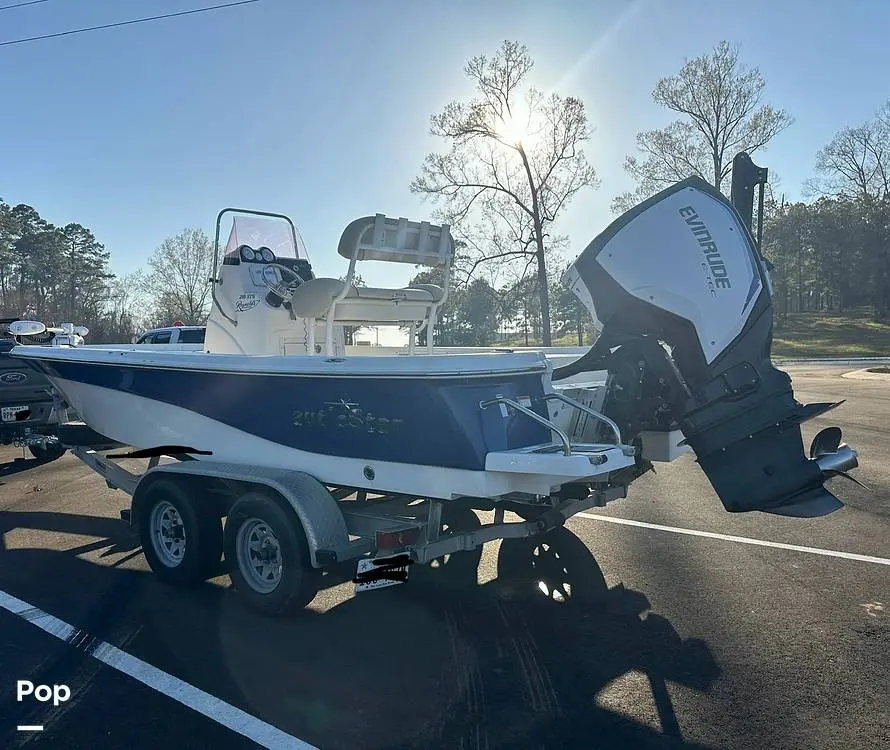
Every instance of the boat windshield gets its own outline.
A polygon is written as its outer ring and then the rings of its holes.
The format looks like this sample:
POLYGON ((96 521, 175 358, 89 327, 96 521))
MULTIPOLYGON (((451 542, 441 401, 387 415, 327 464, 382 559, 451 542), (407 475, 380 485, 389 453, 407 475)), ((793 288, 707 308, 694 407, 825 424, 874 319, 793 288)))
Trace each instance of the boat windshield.
POLYGON ((299 233, 289 222, 278 218, 253 215, 234 215, 232 219, 232 224, 223 257, 230 258, 237 258, 239 246, 246 245, 257 251, 268 247, 278 259, 298 259, 309 260, 305 246, 299 233))

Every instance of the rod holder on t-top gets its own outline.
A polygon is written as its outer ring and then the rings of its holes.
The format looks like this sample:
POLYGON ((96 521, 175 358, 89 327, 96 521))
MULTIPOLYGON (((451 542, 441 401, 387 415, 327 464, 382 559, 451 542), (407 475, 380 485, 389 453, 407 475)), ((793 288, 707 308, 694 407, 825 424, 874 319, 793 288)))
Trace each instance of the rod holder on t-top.
POLYGON ((762 238, 764 195, 765 184, 768 180, 768 169, 754 164, 747 152, 743 151, 734 156, 731 186, 731 202, 742 218, 749 231, 752 229, 753 203, 753 188, 759 185, 757 241, 758 249, 762 249, 762 238))

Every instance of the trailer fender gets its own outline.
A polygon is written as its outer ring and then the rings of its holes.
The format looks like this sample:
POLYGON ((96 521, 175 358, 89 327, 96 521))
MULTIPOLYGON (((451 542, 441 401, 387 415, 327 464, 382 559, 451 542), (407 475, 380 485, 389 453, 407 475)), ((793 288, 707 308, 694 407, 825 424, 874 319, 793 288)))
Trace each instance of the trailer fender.
POLYGON ((327 488, 311 475, 298 471, 257 467, 247 467, 243 465, 203 460, 197 460, 173 464, 160 465, 151 469, 143 476, 133 496, 133 507, 135 511, 139 498, 153 481, 162 475, 230 481, 268 488, 277 494, 294 511, 302 525, 308 544, 312 566, 318 568, 331 561, 327 559, 318 561, 318 550, 339 550, 349 543, 349 538, 345 520, 338 504, 327 488))

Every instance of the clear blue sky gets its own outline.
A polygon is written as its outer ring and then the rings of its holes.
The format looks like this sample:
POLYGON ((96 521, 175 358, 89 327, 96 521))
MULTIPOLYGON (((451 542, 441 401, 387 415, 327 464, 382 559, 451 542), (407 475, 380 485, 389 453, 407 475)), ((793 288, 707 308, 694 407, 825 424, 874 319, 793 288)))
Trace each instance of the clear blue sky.
MULTIPOLYGON (((211 231, 216 212, 227 204, 281 211, 295 218, 319 275, 338 275, 345 268, 334 250, 341 231, 353 217, 379 212, 421 220, 430 212, 407 188, 426 153, 437 145, 427 134, 429 116, 451 99, 469 93, 462 66, 473 54, 494 52, 505 37, 527 43, 535 59, 534 84, 583 98, 595 130, 587 152, 602 181, 600 189, 579 195, 561 223, 576 253, 611 220, 610 200, 630 185, 621 166, 638 130, 666 124, 670 116, 650 103, 653 83, 724 38, 741 45, 743 61, 760 67, 768 82, 767 100, 790 111, 797 121, 757 160, 781 177, 781 191, 794 200, 811 172, 814 154, 838 128, 863 121, 890 95, 890 1, 876 0, 848 2, 607 0, 528 2, 497 0, 317 0, 266 0, 239 8, 1 48, 0 198, 31 204, 55 224, 77 221, 91 228, 111 251, 115 272, 135 271, 164 238, 192 225, 211 231)), ((52 0, 38 5, 0 12, 0 41, 214 4, 221 0, 52 0)), ((365 279, 383 284, 387 273, 378 266, 365 279)), ((413 269, 400 267, 392 281, 405 281, 413 269)))

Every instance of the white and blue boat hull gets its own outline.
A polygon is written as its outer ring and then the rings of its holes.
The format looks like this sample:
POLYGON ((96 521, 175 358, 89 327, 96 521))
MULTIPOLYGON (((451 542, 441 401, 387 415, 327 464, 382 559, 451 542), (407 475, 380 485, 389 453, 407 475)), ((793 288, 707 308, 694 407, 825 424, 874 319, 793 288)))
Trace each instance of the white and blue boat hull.
POLYGON ((193 352, 138 352, 123 350, 37 350, 30 346, 29 354, 84 421, 99 433, 121 443, 143 449, 175 445, 202 451, 195 458, 306 471, 326 484, 378 488, 382 491, 442 497, 465 496, 495 497, 515 492, 549 494, 556 487, 632 464, 619 447, 605 448, 608 467, 593 465, 587 456, 529 452, 529 448, 553 444, 551 429, 510 408, 480 408, 483 401, 502 396, 528 405, 545 419, 549 414, 542 397, 549 388, 549 367, 541 354, 498 354, 461 356, 458 370, 454 357, 362 357, 331 359, 315 357, 267 357, 261 372, 252 356, 252 372, 239 369, 241 357, 193 352))

